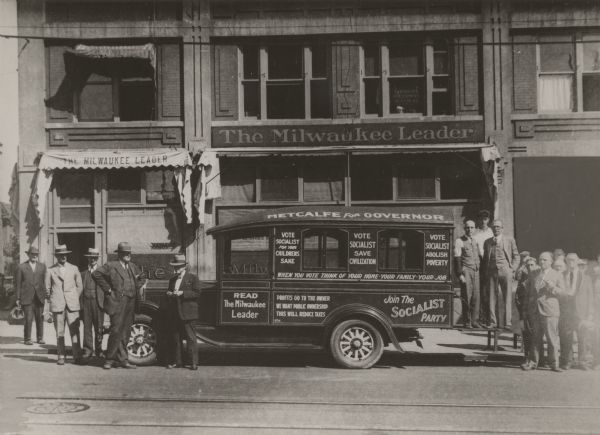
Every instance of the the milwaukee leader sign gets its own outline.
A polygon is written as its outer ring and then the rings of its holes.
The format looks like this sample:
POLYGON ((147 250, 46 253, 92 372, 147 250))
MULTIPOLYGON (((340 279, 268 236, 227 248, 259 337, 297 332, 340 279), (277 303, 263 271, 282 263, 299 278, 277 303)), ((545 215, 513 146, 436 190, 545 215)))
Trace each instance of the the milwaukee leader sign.
POLYGON ((478 121, 457 121, 453 122, 384 123, 319 125, 236 126, 212 127, 212 146, 219 148, 252 146, 332 146, 355 145, 391 145, 467 143, 482 142, 484 138, 483 129, 483 123, 478 121))

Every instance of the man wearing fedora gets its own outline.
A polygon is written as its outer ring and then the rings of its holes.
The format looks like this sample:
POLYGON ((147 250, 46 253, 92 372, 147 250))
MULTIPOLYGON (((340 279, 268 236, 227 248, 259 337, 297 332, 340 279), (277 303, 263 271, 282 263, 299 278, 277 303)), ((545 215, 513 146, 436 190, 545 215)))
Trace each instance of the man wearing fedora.
POLYGON ((38 261, 39 251, 36 247, 30 246, 27 252, 28 260, 18 266, 16 277, 16 304, 23 309, 25 321, 24 326, 24 343, 32 346, 31 331, 34 318, 36 326, 36 338, 38 344, 45 344, 43 337, 43 315, 44 305, 46 298, 45 282, 46 268, 45 264, 38 261))
POLYGON ((133 323, 137 297, 142 298, 145 285, 141 281, 141 271, 138 266, 131 262, 131 248, 128 242, 119 242, 117 252, 119 260, 109 262, 95 270, 91 275, 104 294, 104 310, 110 317, 110 330, 106 354, 106 358, 103 368, 108 369, 117 366, 130 369, 136 368, 135 364, 129 363, 127 345, 129 340, 131 327, 133 323))
POLYGON ((77 267, 67 261, 67 255, 72 252, 68 250, 66 245, 57 245, 54 254, 58 261, 46 271, 46 287, 50 301, 50 309, 52 313, 57 339, 58 365, 64 365, 66 352, 65 347, 65 325, 68 325, 72 346, 73 358, 76 363, 81 363, 81 353, 79 333, 80 312, 80 298, 82 291, 82 282, 80 273, 77 267))
POLYGON ((93 248, 89 248, 88 252, 83 256, 87 257, 88 267, 82 273, 83 292, 81 298, 81 307, 83 322, 83 357, 87 359, 94 354, 99 357, 102 356, 103 324, 104 316, 103 308, 104 298, 104 294, 93 279, 92 274, 97 268, 100 254, 98 249, 93 248))
POLYGON ((168 361, 167 368, 182 367, 182 342, 185 337, 190 355, 190 370, 197 370, 198 354, 195 333, 191 321, 198 319, 198 300, 200 288, 200 282, 198 277, 187 269, 187 263, 184 254, 176 254, 170 264, 174 269, 174 276, 170 279, 168 288, 161 306, 164 312, 168 343, 168 361))

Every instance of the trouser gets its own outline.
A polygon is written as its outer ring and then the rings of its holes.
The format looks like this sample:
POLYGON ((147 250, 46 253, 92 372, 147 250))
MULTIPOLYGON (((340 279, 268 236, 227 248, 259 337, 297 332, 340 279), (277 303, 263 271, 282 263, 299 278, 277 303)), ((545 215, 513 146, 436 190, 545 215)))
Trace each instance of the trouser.
POLYGON ((464 267, 462 272, 465 279, 465 283, 461 283, 462 319, 464 324, 468 324, 479 321, 480 295, 480 280, 479 271, 464 267))
POLYGON ((110 362, 116 362, 123 363, 128 360, 128 356, 127 345, 130 337, 132 323, 133 325, 136 298, 124 295, 120 298, 120 303, 116 312, 110 315, 110 330, 107 347, 106 360, 110 362))
POLYGON ((560 316, 558 326, 560 346, 560 357, 559 362, 561 366, 570 366, 573 361, 573 346, 576 329, 574 325, 575 321, 568 316, 560 316))
POLYGON ((31 340, 31 333, 33 321, 35 320, 36 326, 36 335, 37 341, 43 340, 43 328, 44 324, 43 317, 44 306, 44 302, 40 302, 35 295, 31 304, 21 305, 24 313, 24 340, 26 341, 31 340))
POLYGON ((534 347, 531 361, 536 367, 539 363, 540 355, 543 355, 543 337, 546 336, 548 347, 548 358, 547 363, 550 367, 554 367, 558 365, 559 336, 558 331, 558 317, 547 317, 538 314, 537 319, 534 324, 534 347))
POLYGON ((94 297, 84 297, 82 301, 83 333, 83 346, 84 356, 90 356, 95 353, 98 357, 101 353, 102 349, 103 330, 104 314, 94 297))
POLYGON ((168 335, 168 356, 169 362, 174 363, 179 366, 182 366, 182 343, 184 337, 186 339, 188 350, 190 357, 190 362, 192 366, 196 366, 198 362, 198 355, 196 337, 191 322, 187 322, 178 320, 176 325, 173 325, 173 329, 168 335))
MULTIPOLYGON (((536 347, 535 338, 535 324, 536 319, 526 315, 523 319, 523 328, 522 332, 524 353, 525 358, 526 362, 532 362, 534 357, 534 348, 536 347)), ((543 345, 543 339, 542 341, 542 347, 543 345)), ((539 361, 539 355, 538 357, 538 363, 539 361)))
POLYGON ((488 287, 490 324, 494 324, 500 327, 511 326, 512 310, 512 271, 509 269, 505 270, 495 270, 488 273, 488 287))
POLYGON ((593 365, 594 357, 594 342, 596 338, 596 332, 592 323, 581 322, 577 331, 578 337, 578 361, 580 366, 589 368, 593 365))
POLYGON ((53 312, 53 323, 55 328, 57 339, 57 352, 59 359, 65 357, 64 337, 65 333, 65 325, 68 325, 69 334, 71 338, 73 358, 76 360, 80 358, 81 352, 79 334, 79 326, 80 320, 79 315, 79 311, 69 311, 66 307, 65 310, 61 312, 53 312))

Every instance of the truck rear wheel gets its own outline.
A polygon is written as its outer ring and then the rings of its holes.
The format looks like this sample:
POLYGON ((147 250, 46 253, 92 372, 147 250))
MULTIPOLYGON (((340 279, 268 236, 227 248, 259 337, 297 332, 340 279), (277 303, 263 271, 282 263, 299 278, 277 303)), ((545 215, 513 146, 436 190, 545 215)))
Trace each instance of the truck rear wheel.
POLYGON ((341 322, 334 328, 330 337, 330 350, 335 361, 343 367, 357 369, 364 369, 372 367, 379 360, 382 355, 384 347, 383 340, 380 332, 372 324, 362 320, 354 319, 341 322))

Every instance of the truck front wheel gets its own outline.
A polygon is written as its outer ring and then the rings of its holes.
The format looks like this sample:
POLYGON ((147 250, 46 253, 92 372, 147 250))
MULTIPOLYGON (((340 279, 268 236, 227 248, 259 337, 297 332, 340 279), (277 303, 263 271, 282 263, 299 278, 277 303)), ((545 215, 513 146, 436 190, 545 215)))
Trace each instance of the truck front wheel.
POLYGON ((357 369, 364 369, 372 367, 379 360, 382 355, 384 347, 383 340, 380 332, 372 324, 362 320, 353 319, 344 321, 338 324, 333 330, 330 337, 330 350, 335 361, 343 367, 357 369))

